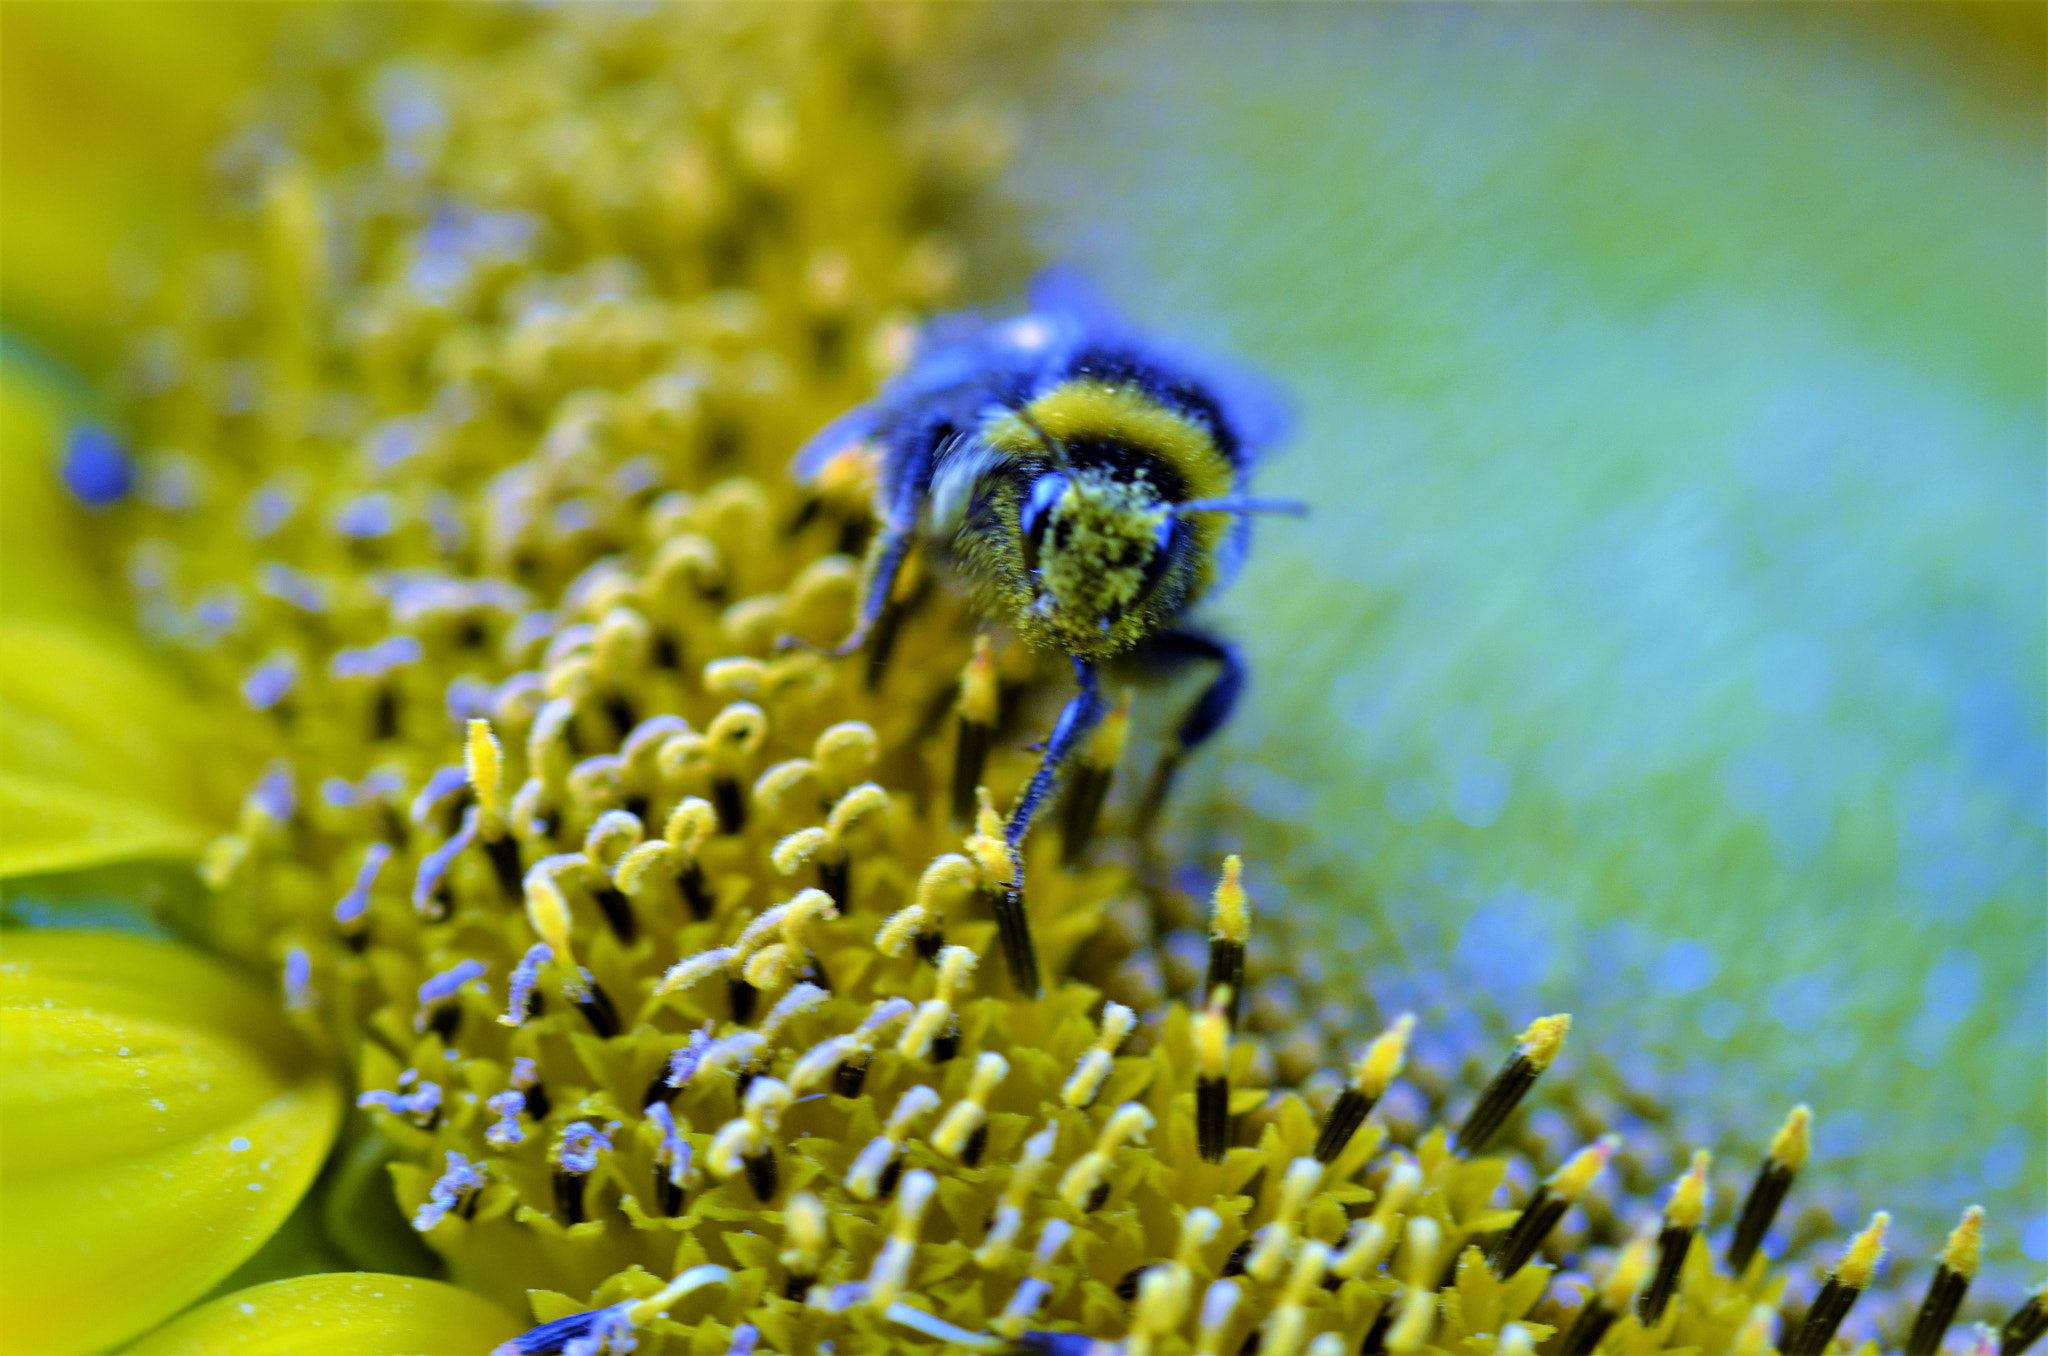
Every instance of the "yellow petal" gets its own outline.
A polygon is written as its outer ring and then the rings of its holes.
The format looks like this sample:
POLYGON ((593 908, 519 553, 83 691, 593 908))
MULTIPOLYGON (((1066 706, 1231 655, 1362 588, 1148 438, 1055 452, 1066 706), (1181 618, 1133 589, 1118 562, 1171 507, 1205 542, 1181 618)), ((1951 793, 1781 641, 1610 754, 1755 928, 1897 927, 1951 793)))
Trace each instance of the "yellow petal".
POLYGON ((165 672, 130 641, 80 625, 12 617, 0 622, 0 778, 0 876, 69 869, 111 861, 194 856, 209 838, 232 823, 233 799, 218 779, 238 760, 220 758, 208 727, 165 672))
POLYGON ((229 1294, 188 1313, 127 1349, 125 1356, 396 1356, 406 1353, 485 1353, 524 1330, 508 1313, 474 1293, 436 1281, 370 1273, 299 1276, 229 1294))
POLYGON ((111 932, 8 932, 0 962, 0 1120, 8 1129, 0 1176, 0 1312, 6 1315, 8 1349, 52 1353, 98 1349, 145 1330, 194 1300, 253 1254, 291 1212, 317 1172, 336 1128, 340 1093, 330 1070, 301 1046, 263 990, 213 960, 175 946, 111 932))

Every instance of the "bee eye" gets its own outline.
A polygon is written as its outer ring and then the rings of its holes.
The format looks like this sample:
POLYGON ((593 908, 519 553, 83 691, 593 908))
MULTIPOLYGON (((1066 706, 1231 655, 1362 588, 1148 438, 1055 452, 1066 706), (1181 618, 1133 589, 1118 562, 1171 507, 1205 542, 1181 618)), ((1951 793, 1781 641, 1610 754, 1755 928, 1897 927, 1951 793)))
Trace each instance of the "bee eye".
POLYGON ((1034 483, 1019 517, 1027 569, 1036 571, 1044 533, 1049 523, 1051 509, 1064 495, 1068 487, 1068 477, 1057 473, 1040 476, 1034 483))

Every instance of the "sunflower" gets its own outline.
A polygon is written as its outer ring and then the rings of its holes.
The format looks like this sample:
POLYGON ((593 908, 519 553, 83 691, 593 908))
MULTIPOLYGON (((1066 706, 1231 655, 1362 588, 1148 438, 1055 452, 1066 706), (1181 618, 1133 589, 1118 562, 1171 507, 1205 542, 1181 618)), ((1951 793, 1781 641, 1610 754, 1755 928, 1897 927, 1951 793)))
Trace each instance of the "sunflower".
MULTIPOLYGON (((905 622, 879 667, 829 659, 858 590, 874 468, 854 457, 802 488, 783 473, 790 447, 885 378, 961 283, 968 206, 1010 141, 1009 122, 960 74, 973 23, 942 11, 589 9, 379 11, 308 27, 264 113, 216 159, 216 214, 129 326, 105 427, 74 428, 38 557, 118 561, 148 650, 77 627, 78 593, 11 638, 11 767, 7 866, 20 873, 195 853, 204 891, 157 914, 206 949, 99 931, 9 932, 6 959, 4 1313, 20 1350, 105 1348, 187 1309, 315 1203, 311 1273, 230 1290, 147 1335, 131 1351, 807 1352, 941 1346, 1054 1353, 1777 1350, 1819 1356, 1877 1273, 1888 1217, 1840 1240, 1826 1282, 1773 1331, 1787 1276, 1760 1248, 1809 1153, 1809 1113, 1797 1108, 1763 1154, 1725 1247, 1708 1246, 1708 1158, 1685 1156, 1654 1228, 1623 1228, 1594 1187, 1619 1145, 1596 1131, 1541 1182, 1513 1149, 1518 1112, 1565 1046, 1568 1016, 1534 1016, 1466 1107, 1373 1118, 1401 1072, 1415 1019, 1306 1013, 1254 923, 1258 863, 1220 862, 1207 898, 1150 880, 1117 821, 1074 816, 1013 863, 995 817, 1033 766, 1008 732, 1042 727, 1059 692, 1038 655, 988 637, 937 579, 911 572, 905 622), (1207 929, 1192 1003, 1161 995, 1160 920, 1207 929)), ((1931 1353, 1978 1269, 1979 1212, 1952 1235, 1907 1347, 1931 1353)), ((2001 1335, 2013 1356, 2041 1332, 2037 1295, 2001 1335)), ((1107 777, 1121 755, 1114 725, 1087 757, 1107 777)))

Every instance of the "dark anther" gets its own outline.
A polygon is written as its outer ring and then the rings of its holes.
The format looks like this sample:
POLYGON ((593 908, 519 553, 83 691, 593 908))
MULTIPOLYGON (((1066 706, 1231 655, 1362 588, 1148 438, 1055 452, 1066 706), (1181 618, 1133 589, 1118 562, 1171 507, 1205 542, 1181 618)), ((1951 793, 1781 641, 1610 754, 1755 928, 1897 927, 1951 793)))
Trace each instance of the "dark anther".
POLYGON ((481 839, 482 848, 493 869, 498 886, 507 899, 516 902, 522 901, 524 897, 523 877, 524 871, 517 842, 510 833, 501 833, 495 838, 481 839))
POLYGON ((428 1019, 428 1029, 440 1039, 445 1046, 453 1047, 456 1032, 460 1026, 462 1011, 458 1002, 450 1001, 434 1005, 428 1019))
POLYGON ((630 903, 620 891, 608 884, 600 884, 592 890, 593 896, 620 943, 630 945, 637 937, 637 923, 630 903))
POLYGON ((900 1181, 905 1165, 904 1155, 899 1152, 886 1164, 877 1181, 877 1200, 885 1202, 892 1198, 900 1181))
POLYGON ((1091 1214, 1100 1210, 1108 1200, 1111 1190, 1111 1185, 1107 1182, 1100 1182, 1090 1192, 1084 1207, 1084 1211, 1091 1214))
POLYGON ((1472 1111, 1457 1133, 1456 1152, 1459 1157, 1471 1157, 1481 1152, 1535 1084, 1541 1071, 1532 1061, 1517 1052, 1500 1070, 1481 1094, 1472 1111))
POLYGON ((962 1163, 969 1168, 977 1167, 985 1155, 989 1140, 989 1132, 987 1123, 983 1122, 972 1131, 962 1150, 962 1163))
POLYGON ((388 682, 380 684, 373 706, 372 741, 382 741, 396 738, 399 732, 398 723, 398 699, 395 691, 388 682))
POLYGON ((663 1214, 670 1217, 676 1217, 682 1214, 684 1197, 682 1187, 671 1180, 665 1168, 657 1167, 655 1174, 655 1194, 658 1207, 663 1214))
POLYGON ((758 1201, 765 1204, 772 1200, 776 1194, 779 1183, 779 1171, 774 1153, 771 1148, 756 1155, 744 1157, 742 1161, 748 1181, 758 1201))
POLYGON ((731 777, 717 774, 711 781, 711 798, 717 817, 721 833, 729 835, 738 833, 745 827, 747 811, 742 789, 738 781, 731 777))
POLYGON ((859 1058, 842 1061, 835 1070, 833 1080, 833 1091, 840 1096, 852 1098, 861 1095, 870 1060, 864 1056, 859 1058))
POLYGON ((728 982, 728 994, 733 1020, 743 1025, 750 1022, 756 1008, 759 990, 743 978, 729 977, 728 982))
POLYGON ((1143 1274, 1150 1269, 1151 1264, 1145 1264, 1132 1269, 1123 1275, 1115 1284, 1114 1290, 1118 1297, 1127 1303, 1135 1302, 1143 1274))
POLYGON ((784 530, 786 535, 795 536, 816 520, 824 506, 824 498, 819 495, 811 495, 806 497, 798 507, 797 512, 791 517, 784 530))
POLYGON ((1676 1293, 1683 1264, 1696 1229, 1688 1226, 1666 1225, 1660 1230, 1658 1263, 1650 1281, 1637 1299, 1638 1316, 1644 1327, 1654 1327, 1660 1322, 1671 1299, 1676 1293))
POLYGON ((1726 1257, 1730 1271, 1740 1277, 1770 1228, 1796 1174, 1795 1170, 1767 1157, 1744 1203, 1726 1257))
POLYGON ((1229 985, 1225 1016, 1232 1030, 1238 1028, 1244 989, 1245 946, 1242 940, 1211 936, 1209 954, 1209 964, 1203 993, 1214 995, 1219 985, 1229 985))
POLYGON ((1238 1356, 1256 1356, 1262 1346, 1262 1329, 1255 1328, 1249 1332, 1238 1350, 1238 1356))
POLYGON ((461 1193, 455 1209, 458 1216, 466 1220, 473 1219, 478 1203, 481 1192, 474 1189, 461 1193))
POLYGON ((805 952, 806 965, 799 982, 809 983, 828 993, 832 991, 831 981, 820 960, 814 953, 805 952))
POLYGON ((695 861, 690 861, 679 870, 676 877, 676 882, 690 910, 693 920, 704 921, 712 915, 712 903, 702 869, 695 861))
POLYGON ((359 954, 363 953, 369 943, 368 926, 357 926, 341 930, 341 941, 352 953, 359 954))
POLYGON ((528 1118, 538 1123, 545 1120, 551 1109, 551 1103, 543 1085, 536 1082, 524 1090, 524 1110, 528 1118))
POLYGON ((1597 1295, 1588 1297, 1580 1309, 1560 1348, 1560 1356, 1590 1356, 1617 1318, 1616 1311, 1607 1307, 1597 1295))
POLYGON ((1493 1251, 1489 1261, 1495 1276, 1503 1280, 1513 1277, 1536 1253, 1569 1208, 1570 1201, 1552 1194, 1546 1183, 1539 1186, 1533 1196, 1493 1251))
POLYGON ((2008 1318, 1999 1330, 1999 1356, 2019 1356, 2034 1344, 2048 1329, 2048 1286, 2036 1292, 2008 1318))
POLYGON ((1792 1333, 1782 1346, 1783 1356, 1817 1356, 1827 1350, 1841 1322, 1847 1315, 1862 1292, 1859 1288, 1845 1285, 1831 1276, 1824 1284, 1802 1320, 1795 1326, 1788 1320, 1785 1327, 1792 1333))
POLYGON ((1236 1245, 1226 1259, 1219 1273, 1221 1277, 1229 1277, 1243 1274, 1253 1241, 1249 1238, 1236 1245))
POLYGON ((1313 1150, 1313 1158, 1326 1165, 1334 1161, 1344 1150, 1373 1107, 1374 1101, 1354 1087, 1346 1086, 1334 1100, 1326 1115, 1313 1150))
POLYGON ((623 808, 637 819, 645 822, 651 810, 652 800, 644 793, 628 793, 623 800, 623 808))
POLYGON ((657 1071, 642 1097, 640 1104, 643 1108, 658 1102, 664 1105, 672 1104, 673 1100, 679 1089, 670 1085, 667 1080, 667 1070, 664 1068, 657 1071))
POLYGON ((762 1072, 757 1066, 735 1069, 735 1093, 736 1101, 743 1105, 747 1092, 755 1078, 762 1072))
POLYGON ((1195 1090, 1198 1149, 1202 1158, 1209 1162, 1220 1162, 1229 1145, 1229 1106, 1230 1088, 1228 1079, 1197 1076, 1195 1090))
POLYGON ((908 609, 901 600, 893 599, 885 603, 870 634, 868 645, 868 660, 865 678, 866 687, 871 691, 878 688, 908 609))
POLYGON ((975 820, 979 789, 988 751, 996 734, 993 727, 962 715, 956 723, 957 739, 951 794, 952 821, 959 826, 971 825, 975 820))
POLYGON ((937 958, 945 943, 945 934, 942 926, 935 922, 930 928, 915 935, 913 945, 918 956, 925 961, 936 964, 937 958))
POLYGON ((1386 1338, 1391 1325, 1394 1305, 1390 1299, 1382 1307, 1361 1343, 1360 1356, 1386 1356, 1386 1338))
MULTIPOLYGON (((1060 802, 1061 866, 1070 870, 1079 866, 1092 839, 1114 778, 1114 768, 1097 766, 1083 761, 1074 770, 1060 802)), ((1241 984, 1233 984, 1233 993, 1241 988, 1241 984)))
POLYGON ((582 1222, 585 1218, 583 1200, 584 1175, 569 1173, 558 1168, 553 1175, 554 1192, 557 1209, 565 1224, 572 1225, 582 1222))
POLYGON ((1020 883, 998 887, 987 899, 998 923, 999 937, 1012 985, 1021 996, 1035 999, 1043 993, 1040 973, 1023 892, 1020 883))
POLYGON ((637 722, 632 705, 624 695, 614 690, 605 697, 603 704, 604 710, 613 723, 621 740, 632 731, 637 722))
POLYGON ((934 1038, 931 1045, 931 1057, 934 1063, 948 1062, 957 1056, 961 1043, 962 1035, 957 1016, 949 1019, 947 1027, 934 1038))
POLYGON ((850 908, 850 862, 842 852, 835 860, 829 857, 818 860, 819 888, 832 899, 842 915, 848 913, 850 908))
POLYGON ((815 1276, 804 1275, 792 1272, 785 1276, 783 1294, 786 1299, 797 1301, 803 1300, 816 1280, 815 1276))
POLYGON ((588 996, 575 1001, 575 1005, 598 1035, 607 1039, 619 1034, 622 1028, 616 1009, 605 990, 593 982, 589 989, 588 996))

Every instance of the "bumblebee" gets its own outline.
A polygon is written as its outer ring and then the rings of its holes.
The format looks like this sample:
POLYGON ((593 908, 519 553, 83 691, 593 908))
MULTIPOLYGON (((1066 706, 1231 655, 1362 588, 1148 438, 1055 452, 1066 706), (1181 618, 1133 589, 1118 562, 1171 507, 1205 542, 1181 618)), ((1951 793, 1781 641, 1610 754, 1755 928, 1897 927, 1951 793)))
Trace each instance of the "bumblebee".
POLYGON ((1049 274, 1034 283, 1026 313, 994 322, 962 314, 931 325, 906 369, 874 399, 826 427, 797 456, 796 475, 815 482, 842 456, 876 457, 875 536, 869 549, 855 629, 836 653, 846 655, 887 640, 887 612, 900 569, 913 545, 952 566, 982 615, 1008 624, 1026 644, 1070 655, 1079 689, 1058 717, 1038 769, 1010 814, 1005 836, 1014 853, 1056 784, 1061 768, 1106 714, 1098 670, 1111 663, 1153 674, 1205 662, 1216 672, 1179 723, 1140 810, 1145 820, 1164 797, 1180 759, 1219 730, 1244 688, 1245 667, 1235 646, 1184 623, 1186 611, 1231 578, 1248 545, 1247 516, 1261 511, 1303 512, 1301 504, 1249 497, 1245 486, 1258 455, 1281 436, 1285 422, 1279 401, 1250 377, 1132 330, 1070 277, 1049 274))

